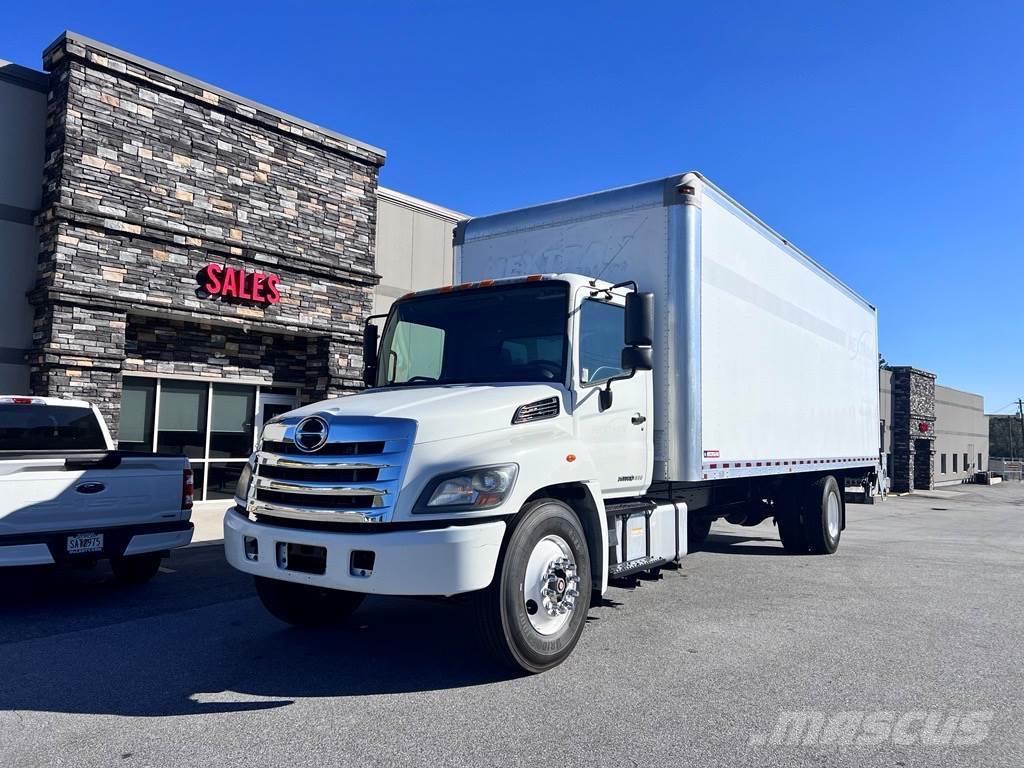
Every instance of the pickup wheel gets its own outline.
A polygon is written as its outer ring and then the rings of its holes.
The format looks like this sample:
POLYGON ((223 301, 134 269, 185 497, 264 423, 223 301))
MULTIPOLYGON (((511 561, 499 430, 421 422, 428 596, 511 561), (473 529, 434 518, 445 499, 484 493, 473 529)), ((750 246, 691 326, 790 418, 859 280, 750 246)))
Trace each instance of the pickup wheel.
POLYGON ((703 519, 692 517, 688 517, 687 524, 687 552, 693 552, 702 548, 710 532, 712 521, 709 519, 703 519))
POLYGON ((323 628, 337 626, 349 618, 361 604, 365 595, 353 592, 321 588, 257 576, 255 580, 256 592, 265 608, 276 618, 291 625, 304 628, 323 628))
POLYGON ((583 630, 591 600, 591 572, 588 545, 579 519, 567 505, 553 498, 528 503, 514 521, 490 586, 476 595, 475 604, 479 624, 486 643, 503 663, 531 674, 542 672, 557 666, 571 654, 583 630))
POLYGON ((832 554, 838 549, 841 533, 843 509, 842 495, 837 480, 832 476, 826 476, 813 483, 808 490, 803 507, 803 519, 809 551, 814 554, 832 554))
POLYGON ((112 558, 110 563, 115 579, 123 584, 142 584, 151 579, 157 572, 161 564, 162 556, 159 552, 117 557, 112 558))

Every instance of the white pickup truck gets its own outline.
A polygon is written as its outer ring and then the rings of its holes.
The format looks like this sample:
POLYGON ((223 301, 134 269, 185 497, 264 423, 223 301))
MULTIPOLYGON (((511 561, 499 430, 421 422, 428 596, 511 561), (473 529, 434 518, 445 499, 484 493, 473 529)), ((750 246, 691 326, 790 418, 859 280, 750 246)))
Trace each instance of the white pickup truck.
POLYGON ((152 577, 169 550, 190 544, 193 528, 191 517, 193 478, 188 460, 180 456, 116 452, 104 421, 96 408, 85 401, 23 396, 0 396, 0 567, 93 561, 108 558, 118 581, 138 584, 152 577))

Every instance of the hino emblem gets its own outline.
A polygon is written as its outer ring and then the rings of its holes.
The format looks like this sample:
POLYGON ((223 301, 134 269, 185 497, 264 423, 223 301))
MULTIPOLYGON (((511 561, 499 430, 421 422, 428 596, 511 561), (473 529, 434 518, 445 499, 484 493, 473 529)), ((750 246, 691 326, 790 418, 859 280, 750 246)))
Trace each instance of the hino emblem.
POLYGON ((304 452, 315 452, 324 446, 328 439, 329 430, 328 425, 324 419, 315 416, 304 419, 297 425, 294 436, 294 442, 298 449, 304 452))

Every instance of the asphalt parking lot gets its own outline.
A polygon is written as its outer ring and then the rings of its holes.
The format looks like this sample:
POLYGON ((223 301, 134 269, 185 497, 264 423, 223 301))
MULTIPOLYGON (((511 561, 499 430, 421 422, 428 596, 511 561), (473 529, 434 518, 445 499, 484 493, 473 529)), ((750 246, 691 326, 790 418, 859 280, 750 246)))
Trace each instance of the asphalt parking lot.
POLYGON ((370 599, 346 629, 312 634, 286 628, 263 611, 247 578, 227 568, 216 545, 196 546, 175 555, 152 583, 135 589, 114 586, 104 565, 92 571, 0 574, 0 766, 290 766, 463 765, 472 766, 737 765, 1020 766, 1024 761, 1024 486, 959 486, 939 496, 891 498, 879 506, 850 506, 840 553, 831 557, 785 556, 770 524, 748 529, 716 524, 708 550, 686 557, 682 568, 633 589, 613 588, 603 605, 593 608, 581 643, 567 664, 539 677, 511 678, 476 650, 464 606, 397 599, 370 599), (825 728, 819 733, 778 730, 794 714, 825 728))

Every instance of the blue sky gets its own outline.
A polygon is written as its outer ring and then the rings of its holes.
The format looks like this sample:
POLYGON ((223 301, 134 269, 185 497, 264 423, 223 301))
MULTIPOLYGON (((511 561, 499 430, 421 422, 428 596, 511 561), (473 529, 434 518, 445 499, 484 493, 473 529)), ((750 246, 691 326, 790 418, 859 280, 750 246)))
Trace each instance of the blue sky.
POLYGON ((106 2, 101 4, 52 1, 5 8, 0 34, 0 58, 39 68, 41 50, 66 27, 388 150, 382 184, 477 215, 698 168, 879 307, 881 350, 889 361, 937 371, 941 383, 981 393, 993 412, 1024 393, 1024 3, 860 2, 661 3, 547 2, 312 3, 106 2))

